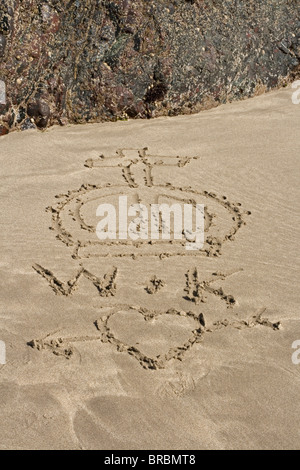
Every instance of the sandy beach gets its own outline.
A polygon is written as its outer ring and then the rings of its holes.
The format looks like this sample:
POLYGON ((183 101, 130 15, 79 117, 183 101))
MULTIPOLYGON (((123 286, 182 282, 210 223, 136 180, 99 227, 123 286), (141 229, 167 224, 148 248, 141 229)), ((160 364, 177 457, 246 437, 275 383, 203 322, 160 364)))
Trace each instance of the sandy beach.
POLYGON ((292 87, 284 89, 189 116, 97 124, 56 126, 46 131, 14 132, 0 139, 1 254, 0 260, 0 340, 6 344, 6 363, 0 366, 0 449, 300 449, 300 365, 292 362, 292 344, 300 339, 299 306, 299 204, 300 106, 292 103, 292 87), (181 243, 102 242, 95 236, 96 208, 101 201, 115 203, 121 194, 131 201, 194 201, 205 206, 205 244, 202 250, 188 252, 181 243))

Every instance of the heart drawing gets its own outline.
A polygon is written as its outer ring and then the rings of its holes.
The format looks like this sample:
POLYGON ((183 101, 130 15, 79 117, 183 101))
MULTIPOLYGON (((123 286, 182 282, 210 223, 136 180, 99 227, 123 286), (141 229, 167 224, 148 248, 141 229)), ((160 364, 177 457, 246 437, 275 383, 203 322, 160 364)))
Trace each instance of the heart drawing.
POLYGON ((137 360, 145 369, 160 369, 164 368, 167 362, 173 359, 181 360, 186 352, 196 343, 200 342, 204 333, 205 323, 204 317, 202 313, 198 314, 191 312, 179 311, 175 309, 170 309, 166 311, 152 311, 145 308, 137 307, 130 307, 123 310, 115 309, 103 316, 94 323, 101 334, 101 340, 104 344, 108 342, 116 347, 117 351, 122 352, 126 352, 137 360), (166 347, 165 335, 159 334, 162 327, 167 331, 169 328, 170 341, 174 343, 166 347), (139 334, 149 339, 148 343, 144 339, 144 345, 140 346, 140 342, 136 343, 134 337, 138 338, 139 334), (154 353, 145 352, 145 349, 149 349, 149 344, 152 350, 161 347, 168 350, 154 353), (127 323, 129 334, 124 339, 124 326, 127 323), (174 317, 177 317, 177 329, 176 334, 174 334, 174 317), (119 324, 120 333, 118 338, 115 332, 119 324), (172 327, 167 328, 170 321, 172 322, 172 327), (176 345, 179 336, 181 344, 176 345), (130 334, 131 327, 135 330, 130 334), (152 344, 156 342, 156 348, 152 344))

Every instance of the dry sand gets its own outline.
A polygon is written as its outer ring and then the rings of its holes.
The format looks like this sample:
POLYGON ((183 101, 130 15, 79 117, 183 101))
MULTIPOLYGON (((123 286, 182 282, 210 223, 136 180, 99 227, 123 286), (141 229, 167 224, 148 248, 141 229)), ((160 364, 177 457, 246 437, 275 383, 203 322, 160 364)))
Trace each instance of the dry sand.
POLYGON ((43 133, 31 131, 8 135, 0 140, 1 176, 0 339, 7 344, 7 364, 0 366, 0 449, 268 449, 300 448, 300 366, 292 363, 292 343, 300 338, 299 317, 299 199, 300 107, 291 103, 292 89, 288 88, 246 101, 227 105, 192 116, 55 128, 43 133), (200 252, 188 252, 179 244, 100 244, 95 235, 95 209, 100 202, 115 202, 119 194, 128 195, 129 200, 159 200, 163 202, 193 199, 206 205, 206 245, 200 252), (133 160, 138 153, 133 150, 119 151, 119 158, 113 158, 120 149, 140 149, 149 148, 146 171, 142 161, 130 167, 115 165, 133 160))

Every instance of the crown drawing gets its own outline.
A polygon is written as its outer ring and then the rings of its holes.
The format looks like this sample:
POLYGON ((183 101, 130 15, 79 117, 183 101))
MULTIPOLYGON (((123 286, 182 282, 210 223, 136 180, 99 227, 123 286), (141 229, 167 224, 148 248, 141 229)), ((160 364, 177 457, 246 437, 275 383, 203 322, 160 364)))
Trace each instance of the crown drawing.
POLYGON ((205 243, 203 249, 199 250, 198 255, 213 256, 219 256, 224 243, 234 239, 236 233, 245 222, 245 213, 241 208, 241 204, 230 202, 226 196, 220 196, 203 189, 197 189, 174 184, 166 180, 169 172, 164 171, 165 178, 162 174, 164 168, 176 167, 180 170, 201 157, 160 156, 151 155, 146 147, 142 149, 120 149, 112 156, 107 157, 102 155, 95 159, 87 159, 84 166, 94 171, 96 176, 97 170, 115 170, 115 176, 112 182, 104 184, 84 184, 78 189, 56 196, 58 202, 48 209, 52 212, 52 228, 56 233, 56 237, 67 246, 72 249, 72 257, 76 259, 100 257, 122 257, 157 256, 161 258, 175 256, 187 256, 196 252, 190 253, 185 249, 186 239, 180 240, 110 240, 99 240, 96 236, 96 210, 98 205, 104 202, 115 204, 118 197, 125 194, 131 203, 156 204, 165 203, 200 204, 204 204, 205 225, 205 243))

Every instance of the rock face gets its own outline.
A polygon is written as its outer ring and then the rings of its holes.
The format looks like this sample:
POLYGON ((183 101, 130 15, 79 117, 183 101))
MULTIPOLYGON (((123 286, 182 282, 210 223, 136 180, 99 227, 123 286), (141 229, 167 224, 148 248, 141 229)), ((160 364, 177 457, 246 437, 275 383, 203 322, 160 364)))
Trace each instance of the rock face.
POLYGON ((56 123, 76 123, 133 118, 142 118, 196 112, 228 101, 250 96, 283 84, 299 70, 300 52, 300 0, 205 0, 0 0, 0 89, 0 134, 7 133, 9 129, 45 128, 56 123))

